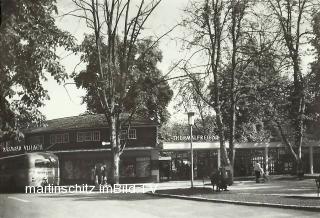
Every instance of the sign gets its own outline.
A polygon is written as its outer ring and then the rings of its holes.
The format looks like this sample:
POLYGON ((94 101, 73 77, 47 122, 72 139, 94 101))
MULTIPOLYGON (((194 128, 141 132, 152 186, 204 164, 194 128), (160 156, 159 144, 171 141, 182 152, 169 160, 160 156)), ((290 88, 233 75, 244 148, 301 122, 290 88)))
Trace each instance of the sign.
POLYGON ((25 145, 9 146, 2 146, 1 148, 1 152, 5 153, 14 152, 25 152, 42 151, 43 149, 43 145, 41 144, 35 144, 33 145, 25 145))
MULTIPOLYGON (((192 140, 196 142, 197 141, 209 142, 218 140, 218 137, 213 135, 193 135, 192 140)), ((169 141, 180 142, 186 142, 190 141, 190 135, 179 135, 175 136, 171 136, 171 140, 169 141)))

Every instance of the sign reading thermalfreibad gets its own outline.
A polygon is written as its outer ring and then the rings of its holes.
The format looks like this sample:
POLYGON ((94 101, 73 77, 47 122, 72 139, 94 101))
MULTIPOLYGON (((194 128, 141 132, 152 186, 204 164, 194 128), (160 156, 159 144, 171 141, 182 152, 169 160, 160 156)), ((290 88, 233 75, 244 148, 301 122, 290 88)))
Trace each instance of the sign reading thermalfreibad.
MULTIPOLYGON (((192 138, 193 141, 198 141, 209 142, 218 140, 217 136, 213 135, 193 135, 192 138)), ((169 141, 183 142, 190 141, 190 135, 174 135, 169 138, 169 141)))

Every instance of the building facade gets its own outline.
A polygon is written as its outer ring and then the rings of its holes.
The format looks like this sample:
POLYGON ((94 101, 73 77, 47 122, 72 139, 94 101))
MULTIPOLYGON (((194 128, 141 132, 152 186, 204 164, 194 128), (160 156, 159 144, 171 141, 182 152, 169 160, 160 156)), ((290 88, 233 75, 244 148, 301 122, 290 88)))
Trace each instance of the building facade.
MULTIPOLYGON (((44 127, 32 129, 25 132, 25 141, 20 144, 15 142, 0 144, 0 157, 27 152, 47 151, 55 154, 59 157, 60 167, 60 178, 61 184, 94 184, 94 167, 106 166, 108 178, 111 178, 112 157, 110 145, 108 124, 104 115, 85 115, 57 119, 48 121, 44 127)), ((121 142, 127 142, 120 160, 120 183, 155 182, 166 180, 177 180, 190 179, 191 165, 189 136, 175 136, 170 140, 158 141, 158 125, 153 120, 134 120, 129 128, 124 128, 121 132, 121 142)), ((286 147, 281 142, 270 142, 266 143, 235 143, 235 155, 234 176, 253 176, 253 167, 255 162, 260 162, 267 174, 289 174, 295 172, 295 163, 286 147)), ((220 146, 215 137, 197 135, 193 137, 194 161, 194 175, 196 179, 208 178, 212 172, 220 167, 220 146)), ((320 142, 315 142, 303 145, 302 156, 305 173, 320 173, 320 142)))
MULTIPOLYGON (((69 117, 47 121, 46 126, 29 130, 25 132, 25 140, 23 145, 2 145, 2 155, 11 155, 23 152, 47 151, 55 154, 59 157, 60 167, 60 178, 61 184, 92 184, 94 181, 94 167, 106 166, 109 179, 111 175, 112 159, 109 137, 109 129, 104 115, 85 115, 81 116, 69 117)), ((157 124, 150 120, 136 120, 131 123, 130 128, 124 128, 121 132, 121 139, 122 143, 127 142, 120 160, 120 182, 124 182, 128 183, 135 182, 155 182, 159 181, 159 168, 158 170, 159 149, 157 146, 157 124)))
MULTIPOLYGON (((284 174, 295 174, 295 162, 286 147, 280 142, 265 142, 260 143, 235 143, 235 152, 234 175, 237 177, 251 176, 255 174, 253 168, 255 162, 259 162, 263 168, 265 172, 271 175, 284 174)), ((159 169, 160 167, 160 180, 173 180, 186 179, 190 178, 191 167, 190 146, 190 142, 171 142, 164 142, 161 151, 159 169)), ((220 164, 220 144, 216 141, 207 142, 203 141, 193 141, 194 159, 194 175, 196 179, 201 179, 208 178, 213 171, 219 168, 220 164)), ((305 173, 320 173, 320 142, 306 143, 302 148, 302 158, 305 173)), ((227 151, 228 149, 228 143, 226 143, 227 151)))

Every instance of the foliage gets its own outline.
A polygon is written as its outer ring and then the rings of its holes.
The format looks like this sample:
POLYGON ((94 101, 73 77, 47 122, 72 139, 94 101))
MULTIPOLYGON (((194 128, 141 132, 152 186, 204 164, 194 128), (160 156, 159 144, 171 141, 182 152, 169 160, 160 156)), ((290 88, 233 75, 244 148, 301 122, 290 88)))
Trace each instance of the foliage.
MULTIPOLYGON (((158 68, 157 65, 162 59, 161 51, 155 46, 146 53, 142 54, 150 45, 154 43, 151 39, 145 39, 138 42, 136 47, 135 47, 132 61, 133 75, 126 79, 130 82, 126 97, 123 100, 124 107, 123 111, 127 113, 134 114, 134 116, 147 117, 151 119, 156 120, 160 123, 164 123, 168 118, 169 114, 166 108, 173 94, 167 82, 158 68)), ((97 77, 98 65, 96 57, 96 52, 94 42, 94 36, 87 35, 81 45, 81 50, 83 54, 81 58, 83 62, 87 63, 87 68, 79 73, 80 74, 75 73, 72 75, 78 87, 86 88, 87 92, 83 99, 83 103, 86 103, 88 111, 92 113, 106 113, 99 99, 99 96, 96 89, 96 84, 100 82, 97 77)), ((102 46, 102 65, 106 64, 104 63, 107 47, 104 43, 102 46)))
POLYGON ((2 24, 0 30, 0 50, 5 52, 0 52, 0 99, 1 111, 0 115, 2 132, 0 138, 6 135, 10 138, 12 137, 11 133, 17 132, 19 128, 24 127, 33 122, 38 123, 44 118, 37 109, 37 108, 43 105, 43 100, 48 98, 47 91, 43 88, 42 81, 46 80, 48 75, 50 75, 59 82, 63 81, 66 77, 64 70, 56 53, 57 47, 63 47, 67 49, 72 49, 74 44, 72 36, 66 32, 57 28, 52 14, 57 13, 56 0, 12 0, 10 1, 6 0, 2 2, 2 24))
POLYGON ((308 89, 307 93, 309 94, 309 101, 306 109, 307 113, 311 114, 310 117, 312 119, 308 119, 306 124, 307 128, 306 132, 311 139, 316 140, 320 140, 320 13, 316 13, 313 18, 313 31, 314 37, 312 41, 312 44, 315 49, 315 56, 316 56, 315 60, 311 65, 311 71, 307 78, 308 89))

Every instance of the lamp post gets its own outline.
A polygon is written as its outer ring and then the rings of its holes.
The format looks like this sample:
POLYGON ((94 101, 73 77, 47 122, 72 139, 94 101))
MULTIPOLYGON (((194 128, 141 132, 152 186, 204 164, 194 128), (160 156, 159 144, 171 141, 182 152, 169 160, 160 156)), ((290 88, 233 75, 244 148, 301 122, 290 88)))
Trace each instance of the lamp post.
POLYGON ((193 136, 192 132, 192 128, 194 124, 194 120, 193 115, 194 117, 194 112, 188 112, 188 122, 190 129, 190 142, 191 164, 191 188, 193 188, 194 177, 193 162, 193 151, 192 140, 193 136))

